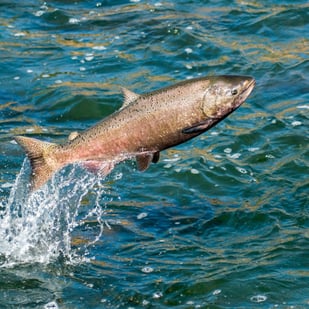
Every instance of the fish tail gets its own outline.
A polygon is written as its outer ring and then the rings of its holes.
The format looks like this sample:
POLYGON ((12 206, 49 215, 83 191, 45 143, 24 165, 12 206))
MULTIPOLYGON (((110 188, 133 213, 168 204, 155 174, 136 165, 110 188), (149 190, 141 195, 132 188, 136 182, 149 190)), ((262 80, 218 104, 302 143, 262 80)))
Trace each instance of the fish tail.
POLYGON ((20 136, 17 136, 13 139, 21 146, 25 152, 30 162, 32 172, 31 173, 31 186, 30 191, 35 191, 36 190, 48 181, 51 177, 60 167, 57 161, 53 155, 59 146, 55 144, 38 140, 38 139, 20 136))

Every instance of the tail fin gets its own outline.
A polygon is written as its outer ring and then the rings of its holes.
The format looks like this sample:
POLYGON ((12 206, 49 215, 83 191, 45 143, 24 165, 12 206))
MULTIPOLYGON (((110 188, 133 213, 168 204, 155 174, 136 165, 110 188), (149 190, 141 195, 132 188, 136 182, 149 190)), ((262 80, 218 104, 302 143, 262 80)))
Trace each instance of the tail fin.
POLYGON ((59 165, 55 159, 53 159, 52 155, 58 147, 56 144, 45 142, 33 138, 18 136, 14 138, 18 144, 23 148, 27 155, 30 161, 32 171, 31 176, 31 191, 37 190, 41 186, 47 182, 53 174, 55 172, 59 169, 59 165))

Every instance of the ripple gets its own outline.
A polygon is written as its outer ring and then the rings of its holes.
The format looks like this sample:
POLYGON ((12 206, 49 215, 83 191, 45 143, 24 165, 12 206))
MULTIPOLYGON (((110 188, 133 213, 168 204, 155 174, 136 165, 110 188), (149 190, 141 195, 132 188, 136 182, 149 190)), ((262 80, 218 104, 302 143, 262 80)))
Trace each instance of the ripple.
MULTIPOLYGON (((57 142, 66 138, 73 131, 82 131, 122 106, 121 85, 140 94, 193 77, 218 74, 251 74, 258 82, 246 104, 210 131, 187 143, 162 152, 160 162, 154 164, 144 173, 137 172, 134 161, 117 166, 113 174, 104 183, 104 195, 95 185, 78 204, 68 189, 62 196, 67 202, 58 204, 58 214, 65 214, 66 207, 80 212, 73 225, 64 240, 70 253, 75 252, 79 259, 73 264, 61 256, 45 264, 29 261, 40 248, 48 255, 61 237, 48 237, 47 247, 34 246, 23 251, 12 245, 0 256, 0 263, 9 262, 4 254, 24 257, 29 263, 16 263, 9 268, 3 268, 1 303, 17 306, 54 306, 95 308, 100 303, 104 308, 129 307, 215 307, 286 306, 307 306, 308 274, 306 267, 308 184, 308 114, 308 47, 307 2, 299 0, 292 4, 285 1, 214 1, 204 5, 187 1, 131 1, 120 3, 54 1, 43 3, 28 0, 0 2, 1 51, 2 59, 0 102, 0 167, 1 215, 6 207, 6 203, 23 160, 23 153, 12 141, 14 134, 26 134, 57 142)), ((50 196, 45 195, 36 214, 49 223, 57 217, 57 211, 45 207, 50 196)), ((56 235, 49 229, 39 224, 28 232, 47 231, 44 235, 56 235)), ((16 232, 14 245, 23 243, 24 238, 16 232)), ((22 230, 34 222, 29 219, 19 226, 22 230)), ((2 233, 7 232, 13 225, 2 225, 2 233)), ((37 237, 37 243, 47 238, 37 237)))

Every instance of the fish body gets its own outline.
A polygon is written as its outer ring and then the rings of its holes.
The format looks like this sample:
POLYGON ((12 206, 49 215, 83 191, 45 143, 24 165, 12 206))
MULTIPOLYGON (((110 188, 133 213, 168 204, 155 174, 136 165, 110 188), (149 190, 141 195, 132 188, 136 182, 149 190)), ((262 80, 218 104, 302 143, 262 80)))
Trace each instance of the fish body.
POLYGON ((189 80, 142 95, 123 89, 124 102, 121 108, 92 127, 78 134, 73 133, 65 143, 61 144, 47 143, 33 138, 18 136, 14 138, 25 151, 30 161, 32 169, 31 184, 33 190, 37 189, 49 180, 54 173, 69 164, 79 162, 90 168, 98 169, 99 165, 102 174, 108 174, 115 164, 131 157, 136 157, 139 170, 145 170, 151 162, 157 162, 161 151, 182 143, 193 138, 211 128, 240 106, 250 94, 255 84, 254 78, 246 76, 222 76, 203 77, 189 80))

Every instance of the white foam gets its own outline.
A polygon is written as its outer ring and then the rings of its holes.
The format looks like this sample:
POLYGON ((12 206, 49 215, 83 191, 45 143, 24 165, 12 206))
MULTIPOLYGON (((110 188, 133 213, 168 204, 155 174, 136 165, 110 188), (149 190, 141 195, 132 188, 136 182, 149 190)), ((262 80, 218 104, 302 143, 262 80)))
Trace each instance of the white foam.
POLYGON ((84 197, 91 187, 92 189, 98 182, 97 176, 86 172, 81 173, 81 168, 77 166, 70 166, 69 173, 63 172, 57 173, 48 184, 30 195, 27 186, 29 182, 30 167, 28 161, 25 160, 7 201, 1 202, 0 221, 0 255, 3 261, 0 267, 9 267, 17 264, 32 263, 50 263, 61 256, 65 256, 67 260, 73 262, 87 259, 85 252, 87 252, 87 247, 98 241, 103 232, 105 222, 101 219, 105 211, 99 203, 100 198, 105 191, 103 186, 95 186, 95 192, 93 206, 82 218, 78 217, 79 212, 84 197), (89 220, 96 220, 98 224, 97 235, 92 235, 86 243, 77 247, 72 248, 72 232, 79 226, 84 224, 89 220))

